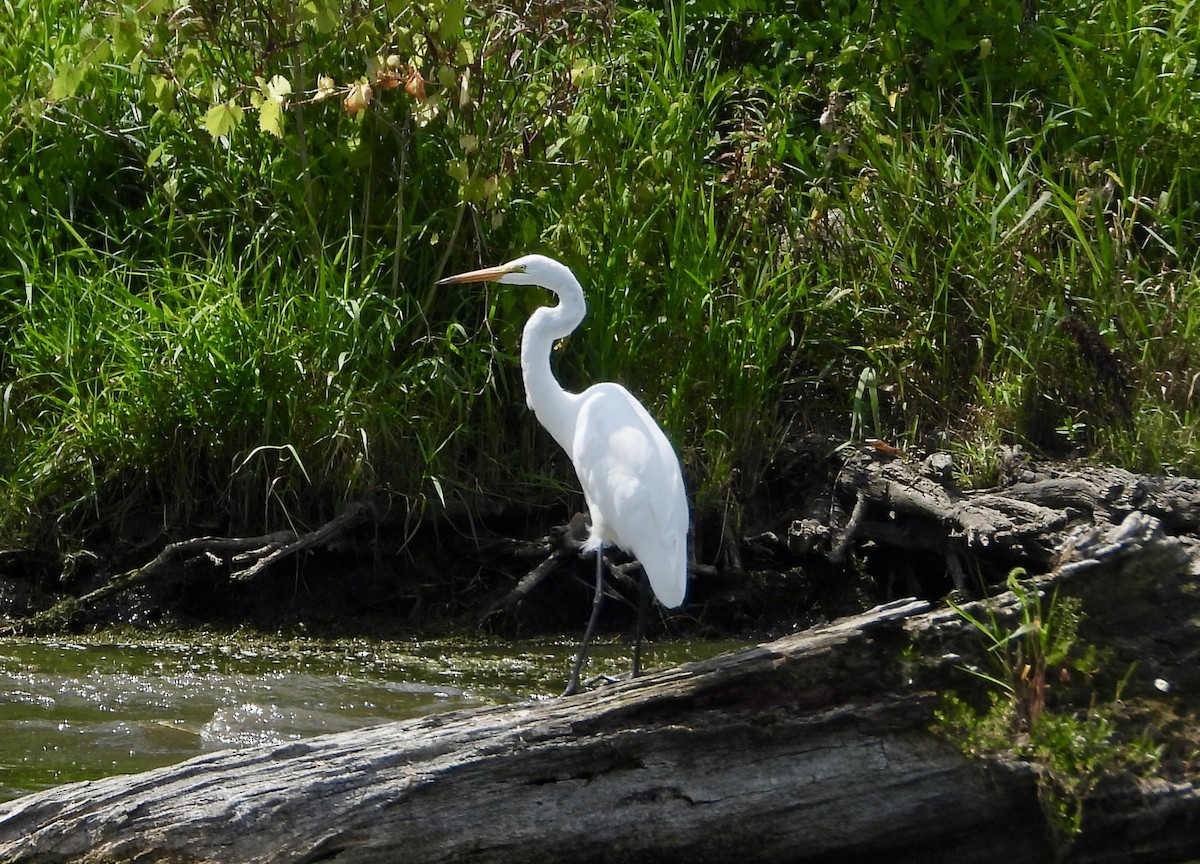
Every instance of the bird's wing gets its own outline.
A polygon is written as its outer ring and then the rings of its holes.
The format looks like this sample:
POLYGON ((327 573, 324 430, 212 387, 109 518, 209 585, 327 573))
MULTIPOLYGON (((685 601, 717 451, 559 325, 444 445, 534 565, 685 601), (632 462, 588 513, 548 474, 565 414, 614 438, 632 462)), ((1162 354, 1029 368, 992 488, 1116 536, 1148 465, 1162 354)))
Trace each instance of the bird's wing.
POLYGON ((612 542, 636 556, 644 566, 660 601, 671 607, 682 604, 686 583, 686 562, 687 506, 679 460, 665 435, 643 406, 624 388, 614 384, 599 384, 585 391, 571 450, 571 455, 592 514, 593 532, 591 543, 612 542))

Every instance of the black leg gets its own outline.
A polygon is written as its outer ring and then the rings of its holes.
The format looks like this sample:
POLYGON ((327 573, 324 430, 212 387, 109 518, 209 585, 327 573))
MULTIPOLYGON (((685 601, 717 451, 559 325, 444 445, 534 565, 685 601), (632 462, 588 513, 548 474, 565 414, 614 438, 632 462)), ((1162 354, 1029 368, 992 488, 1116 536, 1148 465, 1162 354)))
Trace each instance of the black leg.
POLYGON ((648 578, 643 569, 639 583, 639 604, 635 637, 635 643, 631 677, 639 677, 641 670, 641 652, 645 622, 650 604, 650 592, 648 588, 648 578))
POLYGON ((603 546, 596 549, 596 580, 592 611, 568 684, 562 695, 567 696, 572 695, 578 692, 580 674, 586 654, 587 648, 596 627, 602 603, 604 586, 603 579, 603 546))

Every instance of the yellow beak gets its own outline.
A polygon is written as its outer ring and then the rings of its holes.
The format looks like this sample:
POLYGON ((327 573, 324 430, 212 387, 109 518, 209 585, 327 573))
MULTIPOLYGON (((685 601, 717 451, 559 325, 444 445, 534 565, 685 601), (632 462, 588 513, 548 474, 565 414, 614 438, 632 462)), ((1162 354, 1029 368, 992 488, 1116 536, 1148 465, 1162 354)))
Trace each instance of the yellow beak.
POLYGON ((437 285, 469 283, 488 281, 494 281, 505 275, 516 272, 516 268, 506 264, 492 267, 476 270, 444 278, 438 281, 437 285))

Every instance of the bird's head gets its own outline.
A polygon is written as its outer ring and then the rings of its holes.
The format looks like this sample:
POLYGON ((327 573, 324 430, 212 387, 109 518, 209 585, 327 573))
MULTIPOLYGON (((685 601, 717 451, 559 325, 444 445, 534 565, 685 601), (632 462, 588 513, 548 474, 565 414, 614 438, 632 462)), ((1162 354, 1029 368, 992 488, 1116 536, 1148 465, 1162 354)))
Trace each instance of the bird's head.
POLYGON ((537 285, 557 291, 563 286, 573 283, 577 284, 569 268, 555 260, 542 255, 533 254, 520 257, 501 265, 468 272, 444 278, 438 281, 437 285, 471 283, 489 281, 518 285, 537 285))

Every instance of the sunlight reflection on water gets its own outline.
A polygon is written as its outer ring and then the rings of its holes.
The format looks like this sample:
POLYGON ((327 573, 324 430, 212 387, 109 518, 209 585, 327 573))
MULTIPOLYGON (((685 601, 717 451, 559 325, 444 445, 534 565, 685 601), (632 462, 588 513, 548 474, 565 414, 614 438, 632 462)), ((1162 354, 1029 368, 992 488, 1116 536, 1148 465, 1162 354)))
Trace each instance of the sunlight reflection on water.
MULTIPOLYGON (((0 640, 0 800, 69 781, 144 770, 177 762, 213 749, 279 743, 465 707, 553 695, 561 691, 575 645, 569 639, 554 643, 371 642, 281 639, 277 641, 203 633, 192 638, 157 641, 0 640)), ((672 664, 717 653, 723 646, 704 643, 667 643, 651 648, 649 665, 672 664)), ((628 645, 596 645, 592 673, 623 674, 628 668, 628 645)))

